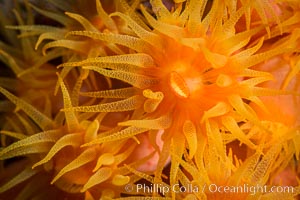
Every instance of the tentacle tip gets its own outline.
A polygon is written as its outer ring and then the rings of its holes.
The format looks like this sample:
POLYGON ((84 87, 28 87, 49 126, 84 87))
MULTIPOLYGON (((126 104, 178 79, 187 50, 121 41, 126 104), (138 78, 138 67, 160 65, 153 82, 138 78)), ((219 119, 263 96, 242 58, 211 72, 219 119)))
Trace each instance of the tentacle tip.
POLYGON ((40 42, 36 42, 34 49, 37 50, 38 50, 38 48, 40 44, 40 42))
POLYGON ((4 29, 14 29, 14 26, 8 25, 3 26, 6 28, 4 29))
POLYGON ((113 12, 115 13, 112 13, 108 15, 110 18, 114 16, 120 16, 118 12, 113 12))
POLYGON ((69 37, 71 37, 69 36, 73 34, 67 33, 66 33, 64 37, 66 39, 69 37))
POLYGON ((20 73, 19 73, 16 75, 17 77, 18 78, 22 77, 24 75, 24 71, 20 73))
POLYGON ((81 96, 88 96, 88 93, 86 92, 82 92, 80 90, 78 94, 81 96))
POLYGON ((120 122, 116 124, 119 126, 127 126, 129 126, 125 124, 127 123, 124 122, 120 122))
POLYGON ((54 178, 50 183, 50 185, 53 185, 56 181, 54 178))
POLYGON ((83 187, 80 191, 82 193, 86 192, 88 188, 84 186, 83 187))
POLYGON ((65 38, 67 38, 73 35, 77 35, 75 33, 75 31, 69 31, 71 32, 67 32, 64 37, 65 38))
POLYGON ((141 144, 141 142, 136 138, 138 137, 133 136, 132 138, 137 144, 141 144))
POLYGON ((59 73, 58 72, 55 73, 60 81, 61 77, 59 73))
POLYGON ((41 164, 37 163, 35 164, 30 168, 33 169, 34 169, 41 164))
POLYGON ((47 52, 46 53, 47 49, 48 48, 43 48, 42 51, 42 55, 45 56, 46 56, 47 52))
POLYGON ((60 64, 56 67, 57 69, 61 68, 65 66, 64 63, 62 64, 60 64))
POLYGON ((64 112, 71 111, 66 108, 59 109, 61 110, 59 111, 64 112))
POLYGON ((86 143, 80 146, 80 148, 83 148, 88 147, 94 144, 93 142, 88 142, 90 143, 86 143))
POLYGON ((91 171, 94 173, 101 167, 97 167, 97 166, 91 171))

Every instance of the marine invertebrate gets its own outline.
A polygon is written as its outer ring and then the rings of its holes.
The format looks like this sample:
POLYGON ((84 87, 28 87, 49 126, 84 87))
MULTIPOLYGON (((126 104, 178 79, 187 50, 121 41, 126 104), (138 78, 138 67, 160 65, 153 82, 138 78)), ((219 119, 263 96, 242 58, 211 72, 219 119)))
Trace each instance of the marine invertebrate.
MULTIPOLYGON (((17 34, 15 30, 5 30, 3 34, 3 41, 0 42, 0 60, 2 61, 0 82, 0 86, 12 92, 17 96, 30 103, 35 105, 34 109, 42 112, 49 117, 56 115, 58 111, 55 107, 55 103, 59 104, 58 98, 56 98, 53 94, 56 82, 56 69, 54 65, 48 62, 61 56, 63 52, 59 51, 52 51, 49 55, 43 56, 41 53, 34 50, 34 38, 27 38, 22 37, 18 39, 17 34), (31 73, 21 76, 22 73, 27 70, 32 68, 31 73)), ((23 138, 18 136, 13 133, 23 133, 26 135, 31 135, 40 129, 27 117, 25 113, 19 110, 19 107, 14 105, 13 102, 8 101, 3 98, 1 102, 0 110, 1 114, 5 113, 5 117, 2 121, 0 127, 5 130, 1 135, 1 144, 5 146, 12 142, 9 135, 16 135, 11 138, 23 138)), ((27 23, 33 23, 33 16, 28 4, 25 3, 27 20, 26 22, 21 16, 23 12, 19 9, 15 9, 10 18, 5 16, 1 17, 1 24, 4 26, 10 25, 16 23, 20 25, 27 23)), ((26 34, 25 32, 21 31, 21 34, 26 34)))
MULTIPOLYGON (((99 198, 118 196, 124 192, 123 185, 136 180, 124 166, 124 162, 133 166, 138 166, 145 162, 152 156, 154 152, 144 157, 140 157, 138 161, 132 160, 128 163, 128 159, 138 144, 133 140, 127 138, 114 142, 109 142, 104 144, 85 147, 80 145, 91 142, 101 135, 107 135, 119 129, 117 126, 107 130, 105 120, 114 120, 113 118, 106 119, 105 114, 100 114, 92 121, 82 116, 77 116, 84 119, 79 124, 74 112, 67 112, 65 116, 66 124, 58 117, 53 120, 36 110, 29 104, 9 93, 6 89, 0 88, 0 92, 8 98, 27 113, 31 119, 39 125, 43 132, 33 134, 32 136, 28 136, 18 133, 24 138, 14 143, 1 151, 0 156, 1 160, 15 157, 25 155, 31 164, 27 164, 27 167, 12 179, 5 184, 1 186, 1 193, 10 189, 20 183, 29 179, 27 185, 19 193, 33 196, 37 195, 36 190, 29 185, 34 184, 35 180, 31 178, 46 171, 49 175, 45 177, 45 185, 42 186, 48 188, 41 191, 46 196, 49 192, 49 181, 62 191, 67 192, 63 196, 69 193, 74 193, 83 196, 79 193, 84 193, 99 198), (31 154, 45 154, 43 159, 31 154), (91 188, 97 185, 96 189, 91 188), (130 149, 125 147, 130 145, 130 149), (102 128, 107 131, 101 131, 102 128), (110 148, 113 144, 114 148, 110 148), (32 168, 28 167, 32 164, 32 168)), ((64 103, 64 107, 67 108, 71 106, 71 98, 61 78, 59 80, 63 95, 64 103)))
POLYGON ((289 188, 294 191, 284 193, 276 192, 269 192, 273 185, 268 181, 271 174, 275 168, 283 163, 286 155, 282 151, 283 146, 280 144, 273 146, 267 151, 263 155, 258 151, 252 155, 247 157, 245 161, 238 160, 233 154, 233 149, 226 150, 221 138, 215 140, 216 133, 213 129, 217 129, 216 124, 212 124, 211 130, 208 130, 209 137, 207 141, 203 142, 199 145, 199 150, 203 152, 198 152, 193 161, 183 162, 177 157, 182 167, 178 177, 183 185, 195 185, 202 191, 194 193, 188 192, 180 194, 175 198, 193 197, 199 199, 203 198, 212 199, 250 199, 254 197, 254 199, 266 198, 267 199, 272 199, 278 196, 282 199, 288 199, 295 197, 299 194, 299 188, 289 188), (222 187, 231 187, 232 191, 227 193, 222 187), (221 192, 216 192, 215 187, 221 188, 221 192))
MULTIPOLYGON (((262 108, 258 108, 257 106, 250 104, 252 106, 266 128, 266 131, 254 126, 248 131, 254 141, 264 144, 264 148, 268 149, 279 143, 283 144, 287 159, 284 160, 277 172, 273 172, 274 180, 279 179, 278 171, 293 176, 294 172, 289 169, 296 167, 294 162, 299 160, 299 137, 300 131, 299 126, 300 122, 299 115, 300 110, 299 105, 300 100, 298 95, 292 94, 291 95, 281 96, 270 96, 260 97, 265 106, 264 109, 267 111, 262 111, 262 108)), ((297 92, 299 91, 299 74, 295 73, 297 67, 293 66, 294 62, 289 62, 281 57, 276 57, 271 59, 262 65, 256 67, 264 71, 266 70, 272 73, 276 77, 274 80, 263 83, 264 87, 275 89, 282 89, 297 92)), ((295 184, 296 177, 281 180, 286 184, 295 184)), ((298 57, 289 56, 289 60, 298 60, 298 57)))
MULTIPOLYGON (((123 185, 137 180, 123 165, 125 162, 136 167, 141 166, 155 154, 154 147, 151 152, 134 157, 139 159, 137 162, 132 155, 137 147, 137 143, 129 138, 126 138, 120 141, 98 145, 91 147, 80 147, 85 143, 90 142, 97 138, 98 134, 107 135, 121 128, 115 126, 118 121, 118 117, 125 118, 126 114, 114 115, 108 115, 104 113, 97 115, 78 115, 73 112, 66 112, 65 116, 50 105, 56 103, 58 108, 62 108, 61 102, 63 102, 66 108, 76 104, 76 102, 85 102, 77 98, 82 87, 90 88, 93 84, 95 77, 90 73, 87 80, 87 70, 80 70, 77 74, 76 70, 67 71, 68 74, 61 72, 67 80, 76 79, 75 83, 68 84, 72 89, 72 97, 69 93, 60 76, 58 83, 62 89, 63 96, 54 97, 54 90, 57 78, 52 82, 48 80, 44 84, 51 84, 51 87, 45 87, 49 95, 57 100, 49 102, 45 110, 39 108, 35 101, 26 99, 26 95, 17 92, 16 96, 0 86, 0 92, 15 105, 25 118, 21 120, 22 124, 15 124, 12 130, 6 126, 1 132, 1 139, 5 135, 16 139, 17 141, 5 148, 1 150, 0 156, 1 160, 6 160, 17 157, 24 156, 24 170, 14 170, 13 164, 4 164, 3 170, 7 171, 12 170, 13 173, 2 179, 5 180, 10 179, 5 183, 1 182, 0 192, 12 198, 33 198, 41 198, 47 195, 63 197, 83 198, 84 194, 91 197, 99 198, 118 196, 124 192, 123 185), (24 187, 19 190, 19 194, 10 193, 11 189, 20 184, 24 187), (40 192, 31 186, 37 182, 39 176, 41 179, 40 192), (23 131, 21 126, 25 126, 30 132, 23 131), (37 154, 45 156, 42 160, 37 154), (90 189, 97 185, 97 189, 90 189), (125 147, 130 145, 130 149, 125 147), (109 148, 113 145, 114 149, 109 148)), ((41 61, 37 62, 34 66, 22 65, 26 68, 15 74, 20 79, 11 79, 21 84, 17 81, 23 82, 27 85, 29 89, 40 94, 39 88, 43 86, 38 84, 34 85, 30 84, 31 78, 39 78, 40 72, 47 72, 44 67, 38 65, 41 61)), ((7 62, 8 67, 16 68, 17 66, 10 64, 17 59, 7 56, 8 60, 12 62, 7 62)), ((51 53, 44 57, 45 64, 51 57, 51 53)), ((51 75, 57 76, 55 67, 52 67, 51 75)), ((31 26, 17 26, 22 30, 31 26)), ((43 75, 46 73, 41 73, 41 79, 45 80, 43 75)), ((24 52, 22 50, 19 55, 24 56, 24 52)), ((3 81, 6 87, 10 86, 3 81)), ((137 136, 143 140, 143 136, 137 136)), ((3 146, 9 145, 3 142, 3 146)), ((23 40, 32 40, 26 38, 23 40)), ((33 46, 25 46, 30 48, 33 46)))
MULTIPOLYGON (((204 12, 207 2, 189 1, 185 3, 175 3, 175 9, 171 12, 165 8, 161 1, 151 1, 152 11, 142 6, 141 11, 148 24, 136 20, 117 11, 110 16, 119 17, 125 21, 135 34, 134 36, 86 31, 73 31, 68 34, 90 37, 95 40, 101 40, 114 43, 128 47, 137 52, 131 54, 92 58, 79 62, 63 63, 63 67, 76 66, 97 72, 103 75, 123 81, 132 85, 135 90, 139 89, 135 96, 126 99, 127 90, 119 90, 120 96, 124 96, 124 100, 102 105, 82 106, 70 108, 64 111, 73 110, 83 112, 110 112, 141 109, 142 115, 134 120, 120 123, 120 125, 128 126, 126 135, 115 134, 95 141, 87 145, 111 141, 139 134, 139 131, 131 132, 133 127, 152 129, 164 129, 163 141, 165 142, 156 173, 156 178, 160 177, 171 143, 177 148, 173 150, 178 157, 182 156, 185 148, 189 149, 190 159, 196 154, 198 134, 205 134, 207 125, 211 118, 215 120, 220 128, 224 129, 236 139, 253 149, 258 147, 247 138, 244 132, 240 130, 237 122, 250 121, 257 125, 261 125, 258 118, 253 114, 253 110, 249 107, 245 100, 261 104, 260 95, 286 94, 286 92, 257 86, 259 84, 272 78, 271 73, 250 69, 255 65, 284 52, 291 51, 290 45, 294 46, 299 34, 292 34, 278 41, 274 48, 260 50, 264 42, 264 37, 255 38, 256 34, 265 27, 260 26, 240 32, 235 32, 235 26, 237 22, 247 9, 247 5, 243 5, 238 9, 229 9, 225 3, 214 1, 208 13, 204 12), (225 16, 219 11, 223 9, 230 13, 225 16), (112 67, 107 67, 106 63, 114 63, 112 67), (255 41, 250 42, 253 36, 255 41)), ((178 164, 177 160, 172 160, 171 175, 171 184, 174 184, 178 164)), ((114 94, 118 90, 110 90, 108 94, 114 94)), ((95 92, 89 95, 97 95, 95 92)))

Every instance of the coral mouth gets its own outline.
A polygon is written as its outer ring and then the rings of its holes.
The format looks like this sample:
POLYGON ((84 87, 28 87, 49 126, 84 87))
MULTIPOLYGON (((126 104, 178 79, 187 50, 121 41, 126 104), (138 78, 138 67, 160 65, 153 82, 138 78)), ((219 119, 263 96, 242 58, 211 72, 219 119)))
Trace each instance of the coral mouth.
POLYGON ((178 97, 183 98, 188 98, 190 95, 190 91, 184 79, 176 72, 171 72, 169 76, 169 83, 172 90, 178 97))
POLYGON ((169 74, 169 83, 170 87, 176 96, 180 98, 189 98, 191 94, 196 92, 201 89, 202 83, 202 82, 201 78, 197 77, 193 78, 189 78, 189 77, 186 78, 175 71, 174 71, 169 74))

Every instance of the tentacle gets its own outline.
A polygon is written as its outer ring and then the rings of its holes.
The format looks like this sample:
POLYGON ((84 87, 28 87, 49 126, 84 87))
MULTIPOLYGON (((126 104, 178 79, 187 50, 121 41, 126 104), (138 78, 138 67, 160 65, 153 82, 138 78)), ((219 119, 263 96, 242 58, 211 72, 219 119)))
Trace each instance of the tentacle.
POLYGON ((16 176, 5 184, 0 187, 0 193, 2 193, 8 190, 25 181, 32 177, 32 176, 36 175, 38 171, 34 170, 33 170, 30 168, 26 168, 22 171, 16 176))
POLYGON ((147 76, 138 74, 125 72, 121 71, 113 70, 108 70, 97 67, 90 66, 88 67, 84 67, 82 68, 87 69, 95 71, 105 76, 109 76, 107 77, 118 79, 125 82, 130 84, 138 88, 142 89, 147 88, 151 86, 155 85, 159 83, 159 80, 154 78, 151 78, 147 76))
POLYGON ((243 143, 249 146, 250 148, 255 149, 256 149, 256 145, 251 142, 237 124, 234 118, 229 116, 225 116, 227 117, 222 117, 222 122, 224 126, 228 129, 233 136, 243 143))
POLYGON ((84 192, 90 188, 105 181, 111 177, 112 173, 112 169, 108 167, 102 167, 104 168, 100 168, 96 173, 92 175, 85 185, 83 187, 81 190, 81 192, 84 192))
POLYGON ((80 92, 81 96, 85 96, 99 98, 128 98, 134 95, 135 95, 136 91, 137 90, 133 87, 128 87, 130 88, 125 88, 110 90, 106 90, 94 92, 80 92))
POLYGON ((184 123, 183 128, 183 132, 185 136, 186 140, 188 144, 189 150, 189 158, 192 159, 195 154, 197 150, 197 141, 198 141, 197 137, 197 133, 196 128, 193 122, 186 120, 184 123))
POLYGON ((51 184, 52 184, 62 176, 68 172, 78 168, 92 161, 96 158, 96 154, 95 149, 91 148, 89 148, 82 153, 71 162, 62 169, 59 172, 53 179, 51 182, 51 184))
POLYGON ((68 17, 62 16, 62 15, 51 12, 44 10, 41 9, 31 4, 30 5, 34 10, 43 15, 60 23, 65 26, 67 26, 72 23, 70 19, 68 17))
POLYGON ((142 128, 159 130, 161 129, 165 129, 169 128, 172 123, 172 119, 170 115, 164 115, 166 116, 162 116, 156 119, 146 120, 148 119, 140 120, 131 120, 123 122, 118 123, 119 126, 130 126, 142 128))
POLYGON ((71 31, 70 33, 69 31, 65 37, 69 37, 67 36, 72 35, 85 36, 91 38, 95 40, 99 40, 113 43, 125 46, 134 50, 138 52, 145 52, 145 51, 149 52, 151 51, 148 44, 142 40, 138 38, 132 36, 126 35, 115 34, 111 33, 101 33, 86 31, 71 31))
POLYGON ((109 64, 109 63, 114 64, 126 64, 133 65, 137 67, 151 67, 155 66, 155 62, 153 61, 152 57, 147 54, 141 53, 137 53, 133 54, 117 55, 111 56, 99 57, 95 58, 91 58, 78 62, 74 62, 64 63, 59 66, 88 66, 93 65, 101 66, 106 67, 105 65, 103 66, 103 64, 109 64))
MULTIPOLYGON (((180 27, 163 23, 159 21, 158 21, 151 16, 142 5, 141 10, 142 12, 145 17, 152 27, 156 30, 162 33, 167 35, 168 36, 175 39, 183 38, 185 36, 184 33, 184 29, 180 27)), ((161 44, 161 42, 157 42, 159 43, 155 43, 155 46, 157 46, 157 44, 161 44)))
POLYGON ((89 106, 82 106, 70 108, 66 108, 62 110, 67 112, 71 110, 81 112, 119 112, 133 110, 140 108, 143 102, 143 97, 137 95, 127 99, 109 103, 105 103, 97 105, 89 106))
POLYGON ((118 132, 111 135, 110 135, 96 139, 86 144, 82 145, 82 147, 89 146, 96 144, 99 144, 107 142, 115 141, 127 138, 130 138, 140 133, 148 131, 150 129, 134 127, 129 127, 127 128, 122 130, 118 132))
POLYGON ((106 27, 107 27, 111 30, 113 31, 117 31, 118 28, 117 27, 115 23, 104 10, 101 4, 101 1, 100 0, 96 0, 96 6, 97 12, 101 20, 102 20, 106 27))
POLYGON ((161 38, 155 34, 144 29, 140 26, 134 21, 131 18, 124 14, 119 12, 117 12, 110 15, 111 16, 118 16, 125 20, 134 32, 143 40, 147 42, 154 47, 159 47, 156 49, 162 49, 162 46, 160 46, 161 42, 161 38))
POLYGON ((58 140, 57 141, 50 150, 48 154, 40 161, 36 163, 31 167, 34 168, 47 162, 54 157, 56 153, 62 149, 67 146, 75 146, 73 147, 79 146, 82 141, 82 135, 78 133, 74 133, 76 134, 68 134, 62 137, 58 140))
POLYGON ((14 157, 14 151, 16 151, 20 148, 27 148, 28 146, 39 147, 37 144, 43 143, 54 142, 60 137, 61 133, 60 131, 56 130, 50 130, 52 131, 47 131, 36 134, 14 143, 0 151, 0 156, 1 160, 3 160, 2 157, 7 156, 8 156, 9 153, 12 156, 10 157, 14 157))
POLYGON ((65 109, 69 109, 65 112, 65 116, 69 132, 73 132, 77 130, 79 124, 75 113, 72 109, 72 103, 69 94, 65 85, 63 82, 62 78, 58 75, 58 81, 59 83, 63 94, 64 106, 65 109))
POLYGON ((113 154, 109 153, 105 153, 103 154, 98 158, 96 166, 93 170, 93 172, 97 171, 102 165, 110 165, 114 163, 115 162, 115 158, 113 154))
POLYGON ((74 13, 66 12, 64 13, 71 18, 72 18, 79 22, 85 29, 85 30, 89 31, 93 31, 97 32, 98 30, 91 24, 89 20, 88 20, 82 16, 78 14, 74 13))

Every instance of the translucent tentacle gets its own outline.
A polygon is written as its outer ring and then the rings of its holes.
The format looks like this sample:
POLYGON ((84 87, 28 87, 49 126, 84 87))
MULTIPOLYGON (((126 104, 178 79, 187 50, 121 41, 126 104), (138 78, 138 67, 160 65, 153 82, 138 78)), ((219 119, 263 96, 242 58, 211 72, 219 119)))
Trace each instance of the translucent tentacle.
POLYGON ((93 31, 97 32, 98 30, 91 24, 89 20, 88 20, 82 16, 78 14, 74 13, 66 12, 65 14, 70 17, 74 19, 80 23, 85 29, 85 30, 89 31, 93 31))
POLYGON ((237 124, 233 117, 225 116, 226 117, 222 117, 222 121, 224 125, 234 136, 236 138, 242 142, 243 143, 249 146, 250 148, 255 149, 256 149, 256 146, 249 140, 245 134, 240 128, 237 124))
POLYGON ((138 38, 132 36, 115 34, 109 33, 98 33, 87 31, 71 31, 65 36, 67 37, 70 35, 75 35, 84 36, 97 40, 99 40, 114 43, 122 45, 137 51, 137 52, 141 52, 150 51, 149 47, 146 42, 145 42, 138 38))
POLYGON ((197 133, 196 128, 193 122, 186 120, 184 123, 183 128, 183 132, 187 141, 189 149, 189 158, 192 159, 195 154, 197 150, 197 133))
POLYGON ((203 116, 201 120, 201 122, 203 122, 209 118, 220 116, 225 114, 229 112, 230 110, 230 106, 224 102, 218 102, 215 106, 211 108, 207 111, 205 111, 203 116))
POLYGON ((264 41, 264 37, 262 37, 255 46, 254 46, 250 48, 246 48, 248 49, 244 50, 237 54, 233 56, 233 60, 236 57, 248 57, 252 55, 258 51, 262 46, 264 41))
POLYGON ((148 131, 150 129, 134 127, 129 127, 127 128, 122 130, 118 132, 111 135, 110 135, 96 139, 89 143, 82 145, 82 147, 88 146, 96 144, 99 144, 107 142, 115 141, 123 139, 132 137, 140 133, 148 131))
POLYGON ((35 45, 35 50, 37 50, 41 43, 45 40, 60 40, 64 39, 64 33, 60 31, 61 32, 50 32, 42 33, 39 37, 35 45))
POLYGON ((1 60, 8 65, 11 69, 16 75, 20 73, 21 71, 22 73, 22 69, 17 63, 13 57, 4 51, 0 49, 0 60, 1 60), (6 59, 3 59, 4 58, 6 59))
POLYGON ((117 27, 115 23, 104 10, 101 4, 101 1, 100 0, 96 0, 96 6, 97 12, 100 18, 103 22, 105 25, 105 26, 114 31, 118 30, 117 29, 117 27))
POLYGON ((67 165, 62 169, 59 172, 53 179, 51 182, 51 184, 52 184, 62 176, 66 173, 73 170, 78 168, 92 161, 96 158, 96 154, 95 149, 91 148, 90 148, 86 150, 77 157, 70 163, 67 165))
POLYGON ((87 143, 93 141, 95 139, 96 139, 98 133, 99 127, 100 126, 98 120, 95 120, 89 124, 87 128, 86 132, 84 136, 84 142, 87 143))
POLYGON ((1 93, 5 96, 12 102, 17 106, 23 110, 27 115, 33 119, 35 123, 36 123, 44 130, 46 130, 54 125, 52 120, 45 115, 39 111, 34 107, 23 100, 18 98, 4 89, 5 88, 0 87, 0 93, 1 93))
POLYGON ((130 120, 123 122, 117 124, 120 126, 132 126, 142 128, 159 130, 161 129, 165 129, 169 128, 172 123, 172 118, 168 115, 164 115, 166 116, 162 116, 156 119, 146 120, 147 119, 141 120, 130 120))
POLYGON ((130 88, 125 88, 110 90, 106 90, 94 92, 82 92, 80 93, 83 97, 84 96, 99 98, 128 98, 134 95, 135 95, 136 91, 137 90, 133 87, 128 87, 130 88))
POLYGON ((259 183, 263 184, 265 182, 266 178, 267 175, 268 177, 268 172, 270 172, 270 165, 275 162, 275 160, 279 153, 282 147, 280 144, 278 144, 270 148, 268 151, 263 157, 261 161, 257 163, 257 165, 255 168, 251 177, 252 177, 252 183, 259 183))
POLYGON ((146 112, 150 113, 155 111, 159 105, 161 103, 162 99, 161 100, 151 99, 147 99, 144 104, 144 108, 145 112, 146 112))
POLYGON ((163 48, 160 46, 161 42, 161 38, 155 34, 147 31, 140 26, 134 21, 131 18, 124 14, 119 12, 117 12, 110 15, 113 16, 118 16, 125 20, 128 24, 139 37, 143 40, 147 42, 152 45, 152 46, 157 47, 158 44, 158 49, 159 49, 163 48))
POLYGON ((50 150, 48 154, 40 161, 36 163, 31 167, 34 168, 47 162, 51 159, 52 159, 55 154, 63 148, 67 146, 79 146, 81 142, 82 138, 81 134, 77 134, 79 133, 75 134, 68 134, 60 138, 53 146, 50 150))
POLYGON ((94 58, 90 58, 80 62, 71 62, 62 64, 61 66, 82 66, 97 65, 105 67, 105 64, 104 66, 102 65, 107 63, 116 64, 126 64, 133 65, 139 67, 151 67, 155 66, 155 64, 152 58, 152 57, 147 54, 141 53, 137 53, 133 54, 120 55, 110 56, 100 57, 94 58))
POLYGON ((2 130, 1 129, 0 134, 8 136, 15 138, 19 140, 25 139, 27 136, 21 133, 20 133, 9 131, 2 130))
POLYGON ((39 13, 56 21, 60 23, 65 26, 68 26, 68 24, 72 24, 71 20, 67 17, 63 16, 62 15, 51 12, 44 10, 41 9, 31 4, 30 5, 31 7, 39 13))
POLYGON ((87 53, 87 42, 83 41, 79 41, 65 40, 58 40, 56 41, 55 41, 48 43, 43 47, 42 51, 43 55, 45 55, 47 50, 51 48, 58 47, 63 47, 85 54, 87 53))
POLYGON ((96 166, 93 170, 93 172, 97 171, 102 165, 110 165, 114 163, 115 162, 115 158, 113 154, 109 153, 105 153, 103 154, 98 158, 96 166))
POLYGON ((125 111, 134 110, 140 107, 141 107, 143 101, 143 97, 137 95, 127 99, 109 103, 105 103, 97 105, 89 106, 82 106, 70 108, 63 109, 63 111, 67 111, 72 110, 80 112, 118 112, 125 111))
POLYGON ((160 18, 165 19, 170 17, 170 13, 168 9, 167 9, 163 3, 163 1, 159 0, 151 0, 150 2, 152 6, 152 8, 156 16, 160 19, 160 18))
POLYGON ((16 76, 21 77, 24 75, 29 74, 33 72, 41 67, 41 69, 43 65, 47 63, 51 60, 62 56, 63 54, 64 56, 64 52, 60 50, 54 50, 50 52, 46 55, 38 59, 33 66, 23 71, 16 76))
MULTIPOLYGON (((43 143, 42 145, 38 145, 34 146, 30 145, 22 146, 12 150, 6 153, 5 154, 0 151, 0 160, 6 160, 12 158, 14 158, 20 156, 27 156, 31 154, 42 154, 48 152, 52 145, 53 144, 47 143, 43 143)), ((5 150, 4 148, 3 151, 5 150)))
POLYGON ((75 132, 73 131, 77 130, 79 124, 77 119, 76 115, 72 109, 72 103, 69 94, 65 85, 63 82, 62 78, 59 76, 58 75, 58 80, 63 94, 64 106, 65 109, 69 109, 65 112, 65 116, 69 132, 75 132))
POLYGON ((33 32, 37 34, 40 34, 46 32, 59 32, 63 31, 59 28, 57 28, 52 26, 42 25, 38 25, 34 24, 36 25, 26 25, 10 26, 6 26, 6 28, 16 30, 28 31, 33 32))
MULTIPOLYGON (((178 134, 177 136, 176 134, 176 139, 172 139, 171 144, 171 150, 172 154, 177 156, 178 157, 182 157, 183 154, 185 149, 185 143, 184 136, 180 134, 178 134)), ((172 162, 170 172, 170 185, 175 185, 177 180, 177 175, 179 168, 180 163, 175 159, 172 156, 172 162)), ((171 194, 174 195, 174 194, 175 193, 171 194)))
POLYGON ((143 89, 154 85, 158 83, 160 81, 157 79, 148 77, 148 76, 125 72, 121 71, 113 70, 108 70, 97 67, 90 66, 88 67, 84 67, 82 68, 87 69, 95 71, 105 76, 109 76, 107 77, 118 79, 130 84, 138 88, 143 89))
POLYGON ((115 164, 118 165, 124 161, 131 155, 135 148, 137 144, 136 143, 132 145, 123 152, 115 156, 115 164))
POLYGON ((100 168, 96 173, 92 175, 85 185, 83 187, 81 190, 81 192, 83 192, 92 187, 105 181, 111 177, 112 173, 112 169, 107 167, 102 167, 104 168, 100 168))
MULTIPOLYGON (((142 5, 141 10, 142 12, 145 17, 152 27, 156 30, 162 33, 167 35, 172 38, 176 39, 183 38, 184 36, 184 30, 180 27, 163 23, 159 21, 158 21, 151 16, 142 5)), ((161 42, 157 42, 159 43, 155 43, 155 47, 156 46, 159 44, 161 44, 161 42)))
POLYGON ((5 184, 0 187, 0 193, 2 193, 6 191, 27 180, 36 174, 37 174, 37 171, 35 170, 30 169, 32 168, 26 168, 22 171, 16 176, 5 184))
POLYGON ((129 6, 127 2, 124 0, 119 0, 121 7, 123 8, 122 11, 128 15, 132 19, 136 22, 146 30, 150 31, 150 29, 141 18, 135 11, 135 9, 131 6, 129 6))

